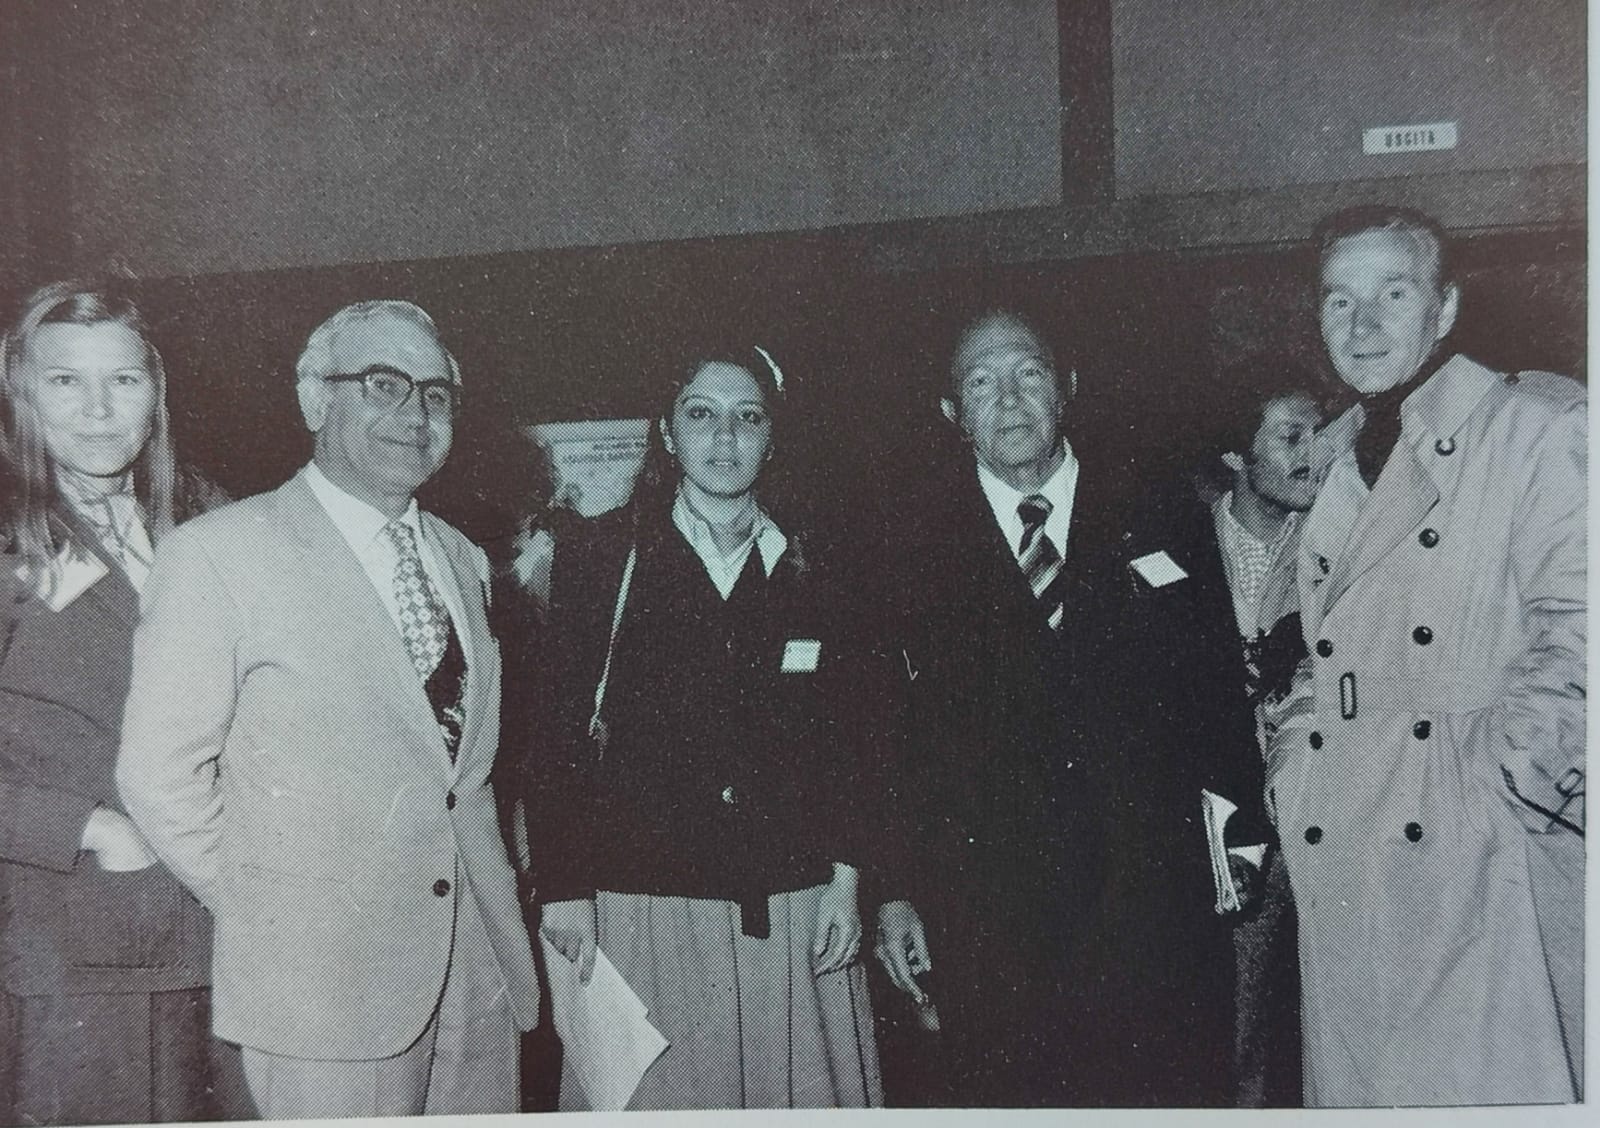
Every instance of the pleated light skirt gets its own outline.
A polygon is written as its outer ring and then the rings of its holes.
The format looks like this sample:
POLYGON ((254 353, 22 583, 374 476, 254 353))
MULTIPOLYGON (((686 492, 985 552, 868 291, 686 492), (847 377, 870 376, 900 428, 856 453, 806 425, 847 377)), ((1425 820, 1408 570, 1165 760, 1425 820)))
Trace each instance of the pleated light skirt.
MULTIPOLYGON (((813 974, 810 952, 822 886, 769 897, 771 936, 761 940, 742 934, 738 906, 729 901, 600 892, 597 899, 599 945, 647 1007, 649 1019, 671 1044, 643 1076, 629 1109, 676 1109, 882 1107, 882 1085, 864 969, 859 960, 845 969, 819 977, 813 974)), ((559 1104, 564 1112, 588 1108, 575 1074, 564 1066, 559 1104)))

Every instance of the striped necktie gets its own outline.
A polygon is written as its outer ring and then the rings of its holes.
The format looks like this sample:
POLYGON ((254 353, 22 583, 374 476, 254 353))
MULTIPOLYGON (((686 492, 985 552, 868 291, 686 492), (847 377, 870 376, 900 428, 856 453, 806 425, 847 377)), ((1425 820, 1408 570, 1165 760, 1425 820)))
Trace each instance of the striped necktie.
POLYGON ((1024 498, 1018 505, 1018 513, 1024 528, 1019 551, 1019 563, 1037 600, 1048 612, 1048 623, 1053 630, 1060 627, 1063 617, 1063 605, 1055 583, 1060 574, 1062 561, 1060 554, 1044 527, 1053 507, 1050 501, 1041 495, 1034 494, 1024 498))

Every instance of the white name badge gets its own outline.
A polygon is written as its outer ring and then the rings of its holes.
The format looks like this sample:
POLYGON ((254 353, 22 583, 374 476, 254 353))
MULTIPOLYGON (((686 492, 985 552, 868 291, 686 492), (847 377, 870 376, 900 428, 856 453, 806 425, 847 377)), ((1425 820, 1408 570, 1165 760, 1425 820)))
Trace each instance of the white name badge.
POLYGON ((1188 574, 1163 550, 1132 560, 1130 565, 1137 574, 1153 587, 1161 587, 1187 578, 1188 574))
POLYGON ((812 639, 789 639, 786 645, 782 660, 781 672, 812 672, 816 670, 820 654, 820 640, 812 639))

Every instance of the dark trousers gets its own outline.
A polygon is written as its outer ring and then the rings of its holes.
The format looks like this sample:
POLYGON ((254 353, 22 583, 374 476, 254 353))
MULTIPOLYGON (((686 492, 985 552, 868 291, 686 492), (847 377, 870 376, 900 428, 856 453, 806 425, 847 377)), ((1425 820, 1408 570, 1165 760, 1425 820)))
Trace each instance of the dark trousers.
POLYGON ((207 988, 146 994, 14 996, 0 993, 0 1124, 96 1124, 239 1119, 253 1118, 253 1108, 244 1084, 238 1049, 213 1037, 207 988))

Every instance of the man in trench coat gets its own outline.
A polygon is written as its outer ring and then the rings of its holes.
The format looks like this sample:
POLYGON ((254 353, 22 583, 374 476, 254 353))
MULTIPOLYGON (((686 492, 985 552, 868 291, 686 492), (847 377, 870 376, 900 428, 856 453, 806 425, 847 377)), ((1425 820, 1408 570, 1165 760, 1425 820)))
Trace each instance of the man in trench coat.
POLYGON ((1303 530, 1298 576, 1308 657, 1273 737, 1269 785, 1300 919, 1306 1100, 1312 1107, 1563 1102, 1581 1099, 1584 720, 1586 620, 1586 398, 1580 384, 1545 372, 1500 374, 1442 347, 1458 309, 1438 227, 1424 215, 1365 207, 1334 216, 1321 228, 1321 328, 1333 366, 1364 399, 1328 429, 1344 439, 1303 530))

